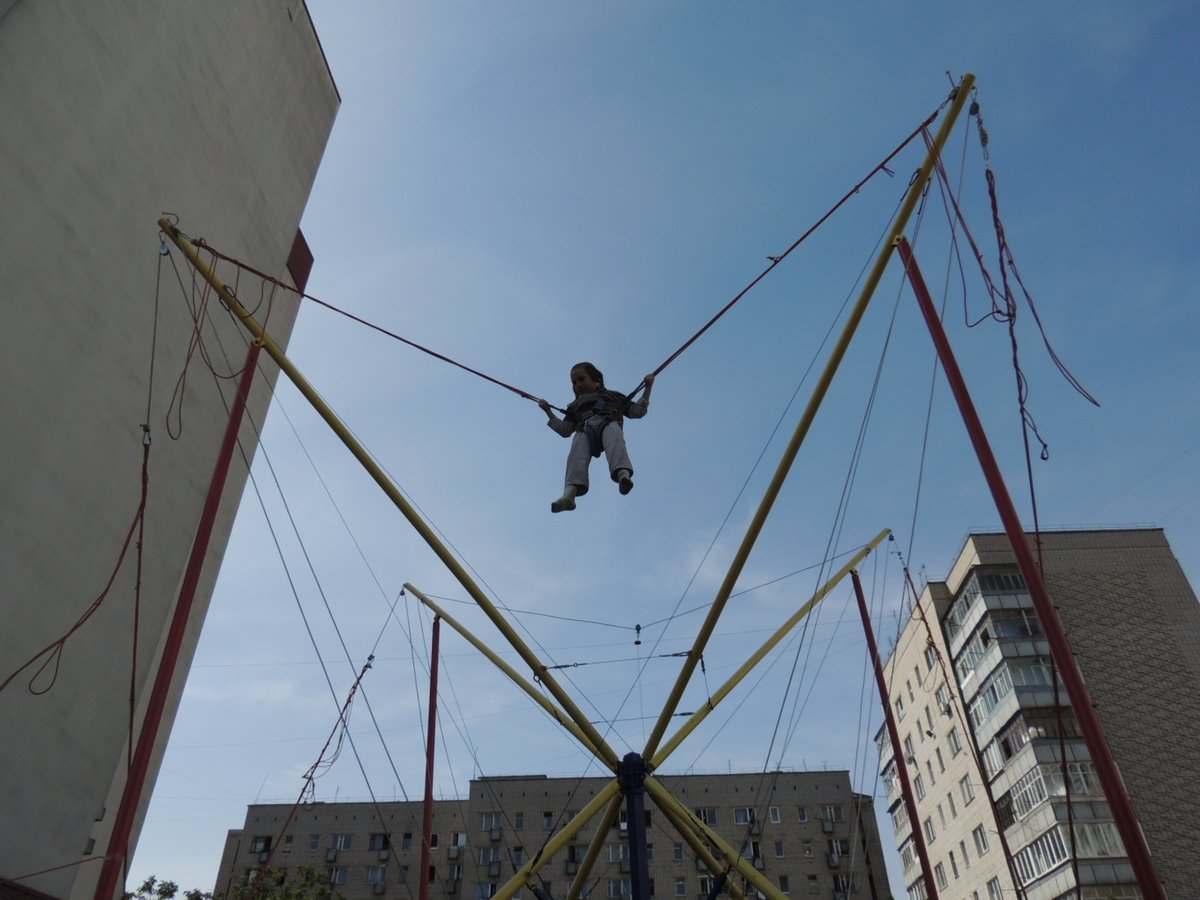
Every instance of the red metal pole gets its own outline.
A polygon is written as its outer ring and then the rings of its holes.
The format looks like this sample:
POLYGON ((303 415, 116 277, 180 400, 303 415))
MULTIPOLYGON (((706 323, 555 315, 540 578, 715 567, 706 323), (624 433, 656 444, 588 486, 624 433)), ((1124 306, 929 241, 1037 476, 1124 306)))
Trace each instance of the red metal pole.
POLYGON ((907 240, 900 236, 897 242, 899 252, 982 469, 1056 663, 1129 858, 1145 900, 1167 900, 1128 792, 1111 751, 1061 622, 1027 542, 1025 533, 998 466, 933 302, 907 240))
POLYGON ((434 771, 437 699, 438 664, 440 635, 440 617, 435 617, 432 626, 430 683, 427 740, 427 752, 424 795, 420 886, 419 893, 419 900, 429 900, 430 893, 429 874, 431 852, 430 837, 432 830, 433 806, 433 775, 434 771))
POLYGON ((189 619, 199 579, 210 541, 220 500, 223 493, 261 346, 256 341, 250 345, 212 477, 163 651, 115 820, 95 893, 95 900, 114 900, 127 860, 132 826, 140 800, 189 619))
POLYGON ((886 683, 865 597, 857 570, 851 570, 851 576, 873 666, 888 733, 891 742, 902 794, 910 822, 910 826, 922 871, 929 900, 938 900, 938 893, 913 794, 897 726, 893 714, 886 683))

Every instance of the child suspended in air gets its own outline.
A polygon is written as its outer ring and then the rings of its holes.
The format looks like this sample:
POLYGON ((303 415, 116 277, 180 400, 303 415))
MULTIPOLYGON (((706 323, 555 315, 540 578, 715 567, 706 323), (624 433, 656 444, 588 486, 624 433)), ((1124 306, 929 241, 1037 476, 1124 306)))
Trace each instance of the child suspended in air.
POLYGON ((591 362, 580 362, 571 369, 570 376, 575 398, 568 406, 562 419, 557 418, 547 400, 538 400, 539 407, 548 415, 548 426, 562 436, 573 438, 567 459, 564 494, 550 505, 553 513, 576 509, 576 497, 586 494, 589 488, 588 472, 591 458, 605 454, 612 479, 623 496, 633 489, 633 469, 625 445, 622 423, 624 418, 640 418, 646 415, 654 378, 653 374, 645 376, 645 391, 640 400, 633 401, 623 394, 605 388, 602 374, 591 362))

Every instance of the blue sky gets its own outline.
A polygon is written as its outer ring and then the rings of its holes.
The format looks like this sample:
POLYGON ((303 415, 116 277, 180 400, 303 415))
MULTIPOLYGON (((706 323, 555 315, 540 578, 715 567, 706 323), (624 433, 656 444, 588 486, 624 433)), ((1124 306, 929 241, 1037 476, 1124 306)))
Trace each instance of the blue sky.
MULTIPOLYGON (((854 8, 785 2, 363 3, 309 5, 343 102, 302 226, 316 257, 310 292, 562 407, 569 398, 568 368, 582 358, 596 362, 616 389, 632 389, 946 99, 952 77, 975 73, 1006 234, 1055 350, 1102 406, 1086 404, 1055 371, 1024 304, 1016 323, 1031 412, 1051 450, 1033 469, 1043 526, 1161 525, 1190 577, 1200 576, 1200 419, 1190 395, 1197 384, 1197 138, 1191 99, 1200 13, 1192 3, 863 4, 854 8)), ((313 306, 302 311, 290 355, 486 585, 547 659, 561 665, 571 691, 597 719, 612 719, 617 750, 640 749, 677 671, 678 659, 646 657, 687 649, 705 612, 672 615, 710 602, 805 404, 840 314, 922 155, 914 144, 760 284, 658 379, 650 415, 626 429, 638 486, 621 498, 596 463, 593 489, 574 513, 551 516, 567 450, 533 403, 313 306)), ((374 647, 377 662, 362 684, 388 751, 360 705, 351 726, 367 780, 349 752, 317 783, 317 799, 419 796, 429 617, 406 596, 388 615, 404 581, 435 595, 499 650, 503 642, 422 542, 293 391, 282 386, 253 471, 297 589, 293 595, 253 489, 241 510, 132 870, 211 889, 225 832, 241 824, 248 802, 293 800, 359 667, 374 647), (305 548, 287 523, 275 477, 305 548)), ((704 657, 712 691, 817 587, 820 563, 892 527, 918 578, 943 578, 967 531, 999 525, 942 380, 929 398, 933 351, 896 264, 891 265, 745 571, 734 596, 704 657), (838 512, 877 369, 880 381, 847 501, 838 512)), ((848 584, 823 603, 798 642, 787 644, 677 752, 669 771, 821 767, 850 769, 859 790, 875 791, 877 710, 848 584)), ((438 794, 465 794, 472 774, 583 773, 589 760, 456 637, 445 631, 438 794)), ((915 246, 927 281, 947 306, 947 327, 1026 523, 1031 522, 1008 333, 1000 323, 965 327, 988 307, 977 269, 952 267, 942 195, 932 192, 915 246)), ((957 127, 945 157, 970 227, 994 273, 996 251, 975 121, 957 127)), ((863 567, 884 647, 895 630, 901 595, 895 554, 883 553, 863 567)), ((889 851, 893 891, 903 895, 898 863, 889 851)), ((681 706, 703 702, 700 677, 681 706)))

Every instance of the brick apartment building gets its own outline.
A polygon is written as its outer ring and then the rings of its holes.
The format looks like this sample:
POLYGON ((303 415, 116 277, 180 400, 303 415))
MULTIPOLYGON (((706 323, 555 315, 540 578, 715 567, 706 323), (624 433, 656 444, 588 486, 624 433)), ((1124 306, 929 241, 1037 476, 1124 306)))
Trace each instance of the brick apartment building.
MULTIPOLYGON (((657 776, 671 792, 748 859, 785 894, 808 900, 891 900, 871 796, 853 792, 847 771, 657 776)), ((228 898, 231 887, 256 875, 269 858, 272 871, 311 866, 324 872, 334 890, 349 900, 381 896, 407 900, 417 897, 421 849, 421 803, 320 803, 300 808, 284 831, 291 805, 252 805, 242 828, 229 832, 214 893, 217 900, 228 898)), ((430 897, 439 900, 487 900, 578 811, 610 782, 604 778, 550 778, 543 775, 473 779, 467 799, 435 801, 431 834, 430 897)), ((648 804, 650 876, 655 897, 704 900, 712 890, 716 873, 708 871, 658 811, 648 804)), ((620 898, 630 896, 628 845, 623 810, 584 886, 585 896, 620 898)), ((557 857, 541 869, 539 886, 556 900, 564 899, 599 825, 599 816, 557 857)), ((758 893, 734 873, 731 877, 751 897, 758 893)), ((517 898, 532 897, 526 889, 517 898)))
MULTIPOLYGON (((928 583, 885 668, 920 822, 910 822, 899 790, 895 752, 884 729, 877 734, 882 775, 910 898, 927 897, 913 840, 915 826, 924 835, 940 897, 955 900, 1000 900, 1019 896, 999 839, 1003 830, 1024 896, 1030 900, 1131 900, 1142 897, 1061 682, 1056 701, 1049 648, 1005 534, 971 534, 945 581, 928 583)), ((1040 545, 1045 579, 1132 800, 1164 887, 1171 898, 1193 898, 1200 883, 1200 863, 1193 849, 1200 810, 1200 690, 1200 605, 1160 529, 1043 532, 1040 545)))

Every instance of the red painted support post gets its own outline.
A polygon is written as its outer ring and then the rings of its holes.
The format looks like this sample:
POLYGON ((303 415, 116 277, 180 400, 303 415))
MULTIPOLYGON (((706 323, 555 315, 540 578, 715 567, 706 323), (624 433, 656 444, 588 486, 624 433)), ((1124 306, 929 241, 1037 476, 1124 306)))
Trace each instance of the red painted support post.
POLYGON ((255 342, 250 345, 197 529, 177 601, 118 809, 94 896, 96 900, 114 900, 127 863, 129 839, 183 642, 200 576, 209 545, 221 497, 223 493, 261 346, 255 342))
POLYGON ((419 891, 419 900, 429 900, 430 893, 429 874, 431 852, 430 839, 432 832, 433 804, 433 778, 435 755, 438 667, 440 635, 440 618, 435 616, 432 627, 430 683, 427 740, 427 752, 424 795, 420 886, 419 891))
POLYGON ((938 893, 913 794, 897 726, 893 714, 886 682, 871 623, 868 608, 857 570, 851 570, 851 576, 871 658, 897 771, 914 841, 921 867, 929 900, 938 900, 938 893))
POLYGON ((900 236, 897 247, 982 469, 1059 671, 1126 850, 1145 900, 1167 900, 1130 797, 1111 751, 1061 622, 1027 542, 1025 533, 998 466, 933 302, 907 240, 900 236))

